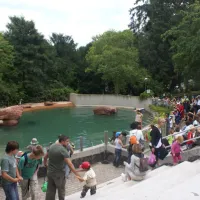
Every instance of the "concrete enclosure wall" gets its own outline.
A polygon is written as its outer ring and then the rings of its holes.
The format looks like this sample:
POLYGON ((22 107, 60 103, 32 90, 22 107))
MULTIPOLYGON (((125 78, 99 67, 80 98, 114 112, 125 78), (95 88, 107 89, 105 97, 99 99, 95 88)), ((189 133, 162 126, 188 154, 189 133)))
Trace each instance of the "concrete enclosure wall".
POLYGON ((141 101, 138 96, 134 96, 116 95, 110 95, 86 94, 79 94, 71 93, 70 96, 70 101, 76 106, 95 106, 100 105, 104 106, 106 105, 119 107, 123 107, 134 108, 132 107, 139 108, 144 108, 147 110, 149 110, 149 106, 151 103, 152 102, 151 99, 149 99, 141 101))

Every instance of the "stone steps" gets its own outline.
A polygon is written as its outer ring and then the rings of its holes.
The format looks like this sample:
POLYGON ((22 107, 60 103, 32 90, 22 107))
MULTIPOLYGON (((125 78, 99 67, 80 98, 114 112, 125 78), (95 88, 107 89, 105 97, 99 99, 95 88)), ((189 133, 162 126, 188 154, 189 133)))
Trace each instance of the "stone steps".
MULTIPOLYGON (((191 163, 186 161, 174 167, 164 166, 157 169, 148 172, 145 180, 141 182, 129 181, 124 183, 120 177, 106 183, 99 185, 96 194, 90 197, 89 191, 85 198, 89 199, 102 200, 108 200, 112 199, 121 200, 129 199, 144 200, 142 199, 153 200, 178 199, 182 200, 195 199, 200 199, 199 185, 200 181, 200 161, 195 161, 197 162, 191 163), (193 183, 194 181, 196 184, 195 186, 193 183)), ((74 200, 80 198, 80 192, 66 197, 66 200, 74 200)))

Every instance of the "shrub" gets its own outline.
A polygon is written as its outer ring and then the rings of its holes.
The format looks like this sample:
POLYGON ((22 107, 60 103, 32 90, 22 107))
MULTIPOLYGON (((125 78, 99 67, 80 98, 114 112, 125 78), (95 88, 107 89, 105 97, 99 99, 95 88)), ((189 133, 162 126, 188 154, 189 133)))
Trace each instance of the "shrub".
POLYGON ((46 101, 65 101, 69 100, 69 97, 70 93, 75 92, 72 88, 66 87, 62 88, 56 88, 45 91, 44 95, 43 96, 43 100, 46 101))
POLYGON ((143 100, 153 97, 153 93, 151 90, 150 93, 148 93, 145 91, 142 93, 141 93, 139 97, 140 97, 140 100, 143 100))

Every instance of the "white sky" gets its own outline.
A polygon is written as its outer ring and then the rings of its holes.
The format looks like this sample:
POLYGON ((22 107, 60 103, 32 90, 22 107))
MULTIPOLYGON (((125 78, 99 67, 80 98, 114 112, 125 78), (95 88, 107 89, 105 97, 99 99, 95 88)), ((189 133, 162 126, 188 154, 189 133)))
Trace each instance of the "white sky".
POLYGON ((130 21, 129 9, 133 7, 135 0, 68 0, 0 0, 0 31, 6 31, 6 25, 9 21, 9 16, 24 16, 28 20, 32 20, 34 21, 39 32, 45 35, 46 39, 53 32, 66 34, 72 36, 75 42, 79 44, 79 46, 84 45, 92 41, 92 37, 96 35, 104 32, 110 29, 121 30, 127 29, 130 21))

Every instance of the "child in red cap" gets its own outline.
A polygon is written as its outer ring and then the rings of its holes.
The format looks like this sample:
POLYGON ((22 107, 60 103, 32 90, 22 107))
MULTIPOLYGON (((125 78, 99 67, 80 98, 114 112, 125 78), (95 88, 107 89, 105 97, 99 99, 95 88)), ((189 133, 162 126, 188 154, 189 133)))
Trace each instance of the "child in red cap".
POLYGON ((83 162, 80 166, 79 168, 82 168, 85 172, 86 170, 86 172, 83 177, 83 178, 79 176, 75 176, 82 182, 85 181, 86 183, 83 187, 83 189, 81 193, 81 197, 79 198, 84 198, 89 189, 90 189, 90 194, 93 195, 96 193, 96 183, 97 185, 96 179, 96 175, 89 162, 83 162))

